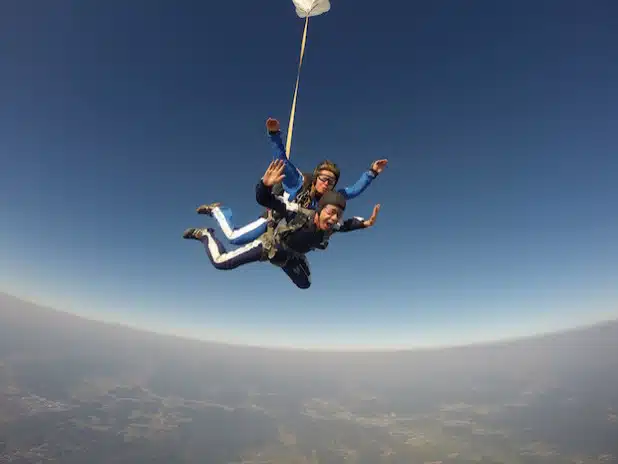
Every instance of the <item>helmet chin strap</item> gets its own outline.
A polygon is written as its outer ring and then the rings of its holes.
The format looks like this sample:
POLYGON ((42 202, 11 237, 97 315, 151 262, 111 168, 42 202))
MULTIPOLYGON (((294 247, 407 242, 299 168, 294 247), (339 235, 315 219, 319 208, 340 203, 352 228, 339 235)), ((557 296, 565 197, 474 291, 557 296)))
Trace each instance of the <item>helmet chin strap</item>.
POLYGON ((320 226, 320 211, 316 211, 315 214, 314 219, 314 223, 316 227, 320 230, 322 230, 322 228, 320 226))

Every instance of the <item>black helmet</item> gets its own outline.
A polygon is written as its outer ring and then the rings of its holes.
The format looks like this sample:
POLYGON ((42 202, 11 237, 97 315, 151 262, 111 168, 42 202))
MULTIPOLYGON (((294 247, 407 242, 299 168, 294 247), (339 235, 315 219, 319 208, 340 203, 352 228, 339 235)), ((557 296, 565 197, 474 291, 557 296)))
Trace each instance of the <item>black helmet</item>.
POLYGON ((332 191, 325 192, 321 197, 318 204, 318 214, 325 207, 328 205, 332 205, 340 207, 343 210, 345 210, 347 202, 345 196, 341 193, 336 191, 332 191))

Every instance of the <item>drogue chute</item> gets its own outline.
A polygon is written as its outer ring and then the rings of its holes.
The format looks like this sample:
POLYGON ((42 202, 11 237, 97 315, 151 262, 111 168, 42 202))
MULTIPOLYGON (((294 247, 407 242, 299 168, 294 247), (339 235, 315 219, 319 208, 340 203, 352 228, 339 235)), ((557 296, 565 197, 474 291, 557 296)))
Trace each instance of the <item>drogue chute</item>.
POLYGON ((330 10, 330 0, 293 0, 293 2, 296 7, 296 12, 299 17, 303 18, 320 15, 330 10))

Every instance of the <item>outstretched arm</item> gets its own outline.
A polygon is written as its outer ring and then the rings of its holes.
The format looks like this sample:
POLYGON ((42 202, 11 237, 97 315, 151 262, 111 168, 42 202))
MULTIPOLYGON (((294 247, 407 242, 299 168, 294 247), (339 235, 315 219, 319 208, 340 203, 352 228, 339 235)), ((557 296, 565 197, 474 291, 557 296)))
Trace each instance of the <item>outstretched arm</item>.
POLYGON ((287 157, 285 147, 281 135, 279 123, 276 119, 269 118, 266 123, 269 137, 273 150, 273 161, 280 160, 285 163, 285 177, 283 181, 283 185, 286 191, 295 194, 303 185, 304 178, 301 172, 287 157))
POLYGON ((338 190, 341 193, 349 200, 355 198, 364 192, 369 186, 375 178, 377 176, 370 169, 362 174, 360 178, 357 182, 352 185, 338 190))
POLYGON ((348 199, 353 199, 363 193, 372 182, 383 170, 388 162, 385 158, 381 160, 378 160, 373 163, 370 169, 364 172, 356 183, 352 185, 338 190, 348 199))
POLYGON ((366 220, 362 218, 358 217, 354 217, 346 220, 334 231, 339 232, 348 232, 356 230, 368 228, 374 225, 381 206, 382 205, 378 204, 374 207, 372 214, 370 218, 366 220))

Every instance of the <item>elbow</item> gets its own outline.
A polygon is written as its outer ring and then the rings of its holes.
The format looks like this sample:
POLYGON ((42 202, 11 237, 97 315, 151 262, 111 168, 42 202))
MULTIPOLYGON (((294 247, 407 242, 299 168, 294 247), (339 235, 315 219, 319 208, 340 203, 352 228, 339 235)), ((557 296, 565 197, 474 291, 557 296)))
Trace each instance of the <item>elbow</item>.
POLYGON ((256 195, 256 202, 260 205, 266 207, 267 207, 267 205, 264 197, 265 196, 257 194, 259 195, 256 195))
POLYGON ((261 206, 264 203, 266 194, 266 188, 262 181, 261 181, 257 184, 256 189, 256 200, 261 206))
POLYGON ((365 187, 350 187, 352 188, 348 188, 343 191, 344 196, 349 200, 358 197, 365 189, 365 187))

